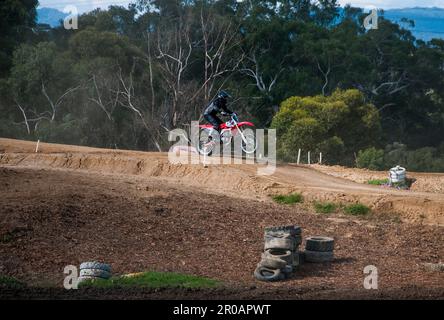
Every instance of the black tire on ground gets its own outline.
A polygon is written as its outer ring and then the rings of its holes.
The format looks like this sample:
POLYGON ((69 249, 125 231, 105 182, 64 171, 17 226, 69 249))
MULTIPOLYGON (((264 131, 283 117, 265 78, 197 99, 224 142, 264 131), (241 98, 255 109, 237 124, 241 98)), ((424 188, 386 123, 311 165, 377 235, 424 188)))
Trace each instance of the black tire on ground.
POLYGON ((266 251, 265 251, 263 255, 268 258, 278 258, 283 260, 288 264, 292 264, 293 258, 293 254, 290 250, 276 249, 270 249, 266 251))
POLYGON ((300 254, 299 252, 295 252, 293 255, 292 267, 293 266, 295 268, 299 267, 301 264, 300 254))
POLYGON ((286 265, 282 270, 282 271, 285 275, 289 275, 289 274, 293 273, 294 269, 295 268, 291 265, 286 265))
POLYGON ((297 251, 299 252, 295 253, 296 256, 296 254, 298 255, 298 259, 299 265, 300 265, 304 264, 305 260, 305 255, 303 251, 297 251))
POLYGON ((108 279, 111 277, 111 273, 107 271, 100 269, 81 269, 80 272, 80 277, 95 277, 104 279, 108 279))
POLYGON ((80 265, 80 270, 87 269, 99 269, 104 271, 111 272, 111 266, 108 264, 101 263, 99 262, 85 262, 80 265))
POLYGON ((302 244, 302 236, 300 235, 297 235, 293 236, 294 241, 296 246, 298 246, 302 244))
POLYGON ((272 269, 283 269, 287 264, 288 263, 284 260, 278 257, 271 257, 265 254, 262 254, 262 258, 260 263, 258 264, 261 266, 272 269))
POLYGON ((266 237, 265 238, 265 243, 264 248, 265 250, 274 249, 283 249, 292 251, 294 250, 296 246, 295 242, 293 238, 279 238, 268 236, 266 237))
POLYGON ((266 227, 265 230, 265 234, 267 234, 271 232, 285 232, 290 233, 291 236, 300 235, 301 235, 302 231, 301 227, 294 225, 289 225, 287 226, 280 226, 266 227))
POLYGON ((257 280, 262 281, 269 281, 269 282, 273 281, 277 281, 285 279, 285 276, 283 272, 279 269, 274 270, 272 269, 266 268, 259 265, 258 266, 254 272, 254 275, 257 280))
POLYGON ((304 252, 305 262, 318 263, 322 263, 329 262, 333 261, 334 257, 334 255, 332 251, 322 252, 305 250, 304 252))
POLYGON ((334 239, 329 237, 316 236, 314 237, 307 237, 306 242, 305 249, 311 251, 326 252, 333 251, 334 249, 334 239))

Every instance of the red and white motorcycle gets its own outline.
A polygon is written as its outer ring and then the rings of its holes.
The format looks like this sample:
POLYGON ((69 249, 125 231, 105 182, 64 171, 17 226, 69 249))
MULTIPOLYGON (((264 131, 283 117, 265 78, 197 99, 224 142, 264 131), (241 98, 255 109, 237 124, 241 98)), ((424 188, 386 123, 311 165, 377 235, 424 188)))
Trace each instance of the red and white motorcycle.
POLYGON ((197 150, 202 155, 210 156, 213 152, 217 144, 220 143, 223 145, 230 145, 234 136, 240 135, 241 139, 241 150, 247 154, 251 154, 255 152, 257 147, 255 134, 252 130, 244 131, 249 127, 254 127, 254 124, 250 122, 240 122, 236 114, 233 114, 230 121, 221 124, 220 129, 221 129, 220 134, 209 124, 199 126, 199 138, 197 144, 197 150))

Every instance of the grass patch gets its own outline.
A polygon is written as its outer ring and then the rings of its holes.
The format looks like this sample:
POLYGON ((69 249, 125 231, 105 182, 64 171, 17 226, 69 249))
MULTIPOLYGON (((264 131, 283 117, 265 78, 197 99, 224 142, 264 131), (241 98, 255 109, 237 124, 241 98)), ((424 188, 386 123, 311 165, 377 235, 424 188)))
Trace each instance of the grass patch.
POLYGON ((359 204, 355 204, 349 205, 345 207, 344 208, 345 213, 348 214, 356 216, 361 215, 365 215, 369 213, 371 211, 370 208, 362 204, 358 203, 359 204))
POLYGON ((314 207, 316 212, 318 213, 329 214, 335 212, 337 208, 337 206, 335 203, 327 202, 314 202, 314 207))
POLYGON ((0 237, 0 243, 9 243, 14 240, 14 236, 10 233, 7 233, 1 236, 0 237))
POLYGON ((374 185, 387 185, 389 183, 389 179, 376 179, 372 180, 368 180, 367 183, 367 184, 374 185))
POLYGON ((0 275, 0 288, 13 288, 15 289, 22 288, 26 287, 26 284, 20 281, 13 277, 2 275, 0 275))
POLYGON ((301 194, 297 193, 292 193, 294 194, 286 195, 277 195, 272 197, 273 200, 278 203, 283 204, 292 204, 299 203, 303 202, 303 197, 301 194))
POLYGON ((157 272, 145 272, 129 276, 125 276, 113 277, 108 280, 87 280, 79 284, 79 287, 113 288, 119 287, 120 288, 136 287, 153 288, 210 288, 217 287, 220 283, 215 280, 191 275, 187 275, 175 273, 157 272))

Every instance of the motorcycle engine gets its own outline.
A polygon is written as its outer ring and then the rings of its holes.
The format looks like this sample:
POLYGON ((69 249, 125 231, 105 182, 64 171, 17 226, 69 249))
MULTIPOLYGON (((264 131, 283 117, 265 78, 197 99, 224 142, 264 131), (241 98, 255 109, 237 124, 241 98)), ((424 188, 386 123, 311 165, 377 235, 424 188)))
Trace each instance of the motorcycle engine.
POLYGON ((221 134, 221 139, 224 144, 226 144, 230 142, 231 142, 232 136, 231 131, 226 131, 221 134))

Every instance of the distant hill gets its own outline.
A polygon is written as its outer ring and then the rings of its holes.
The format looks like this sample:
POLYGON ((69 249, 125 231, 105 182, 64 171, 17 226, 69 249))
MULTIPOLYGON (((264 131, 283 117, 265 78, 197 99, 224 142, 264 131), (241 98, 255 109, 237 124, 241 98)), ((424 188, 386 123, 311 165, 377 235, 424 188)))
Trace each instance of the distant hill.
POLYGON ((47 24, 51 26, 52 27, 56 27, 60 25, 60 20, 62 20, 69 15, 65 13, 53 8, 38 8, 37 11, 37 23, 42 24, 47 24))
POLYGON ((428 41, 434 38, 439 38, 444 39, 444 9, 440 8, 424 8, 414 7, 416 8, 394 9, 386 10, 384 13, 384 17, 403 26, 405 28, 411 30, 413 34, 416 38, 428 41), (406 18, 415 22, 415 27, 411 28, 408 24, 401 22, 401 18, 406 18))

